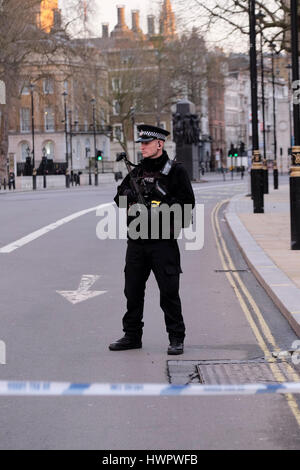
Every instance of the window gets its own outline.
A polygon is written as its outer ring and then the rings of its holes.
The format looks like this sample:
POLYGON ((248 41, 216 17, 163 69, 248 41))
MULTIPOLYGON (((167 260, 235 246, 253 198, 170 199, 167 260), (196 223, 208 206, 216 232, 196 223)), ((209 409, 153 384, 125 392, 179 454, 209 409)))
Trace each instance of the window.
POLYGON ((50 107, 46 107, 48 108, 45 108, 44 120, 45 130, 46 132, 50 132, 54 131, 54 123, 55 125, 54 114, 53 109, 50 107))
POLYGON ((21 108, 20 113, 20 128, 21 132, 29 132, 30 130, 30 108, 21 108))
POLYGON ((102 108, 100 111, 100 121, 102 126, 104 126, 106 122, 106 117, 105 112, 102 108))
POLYGON ((79 112, 77 107, 75 110, 75 120, 74 118, 75 131, 78 132, 79 130, 79 112))
POLYGON ((113 136, 115 141, 122 141, 123 139, 122 125, 120 124, 118 124, 113 126, 113 136))
POLYGON ((54 92, 54 82, 53 78, 49 77, 46 77, 43 81, 43 88, 44 94, 53 94, 54 92))
POLYGON ((26 81, 21 84, 20 91, 22 95, 29 95, 30 93, 30 91, 29 82, 26 81))
POLYGON ((113 78, 112 81, 112 86, 113 90, 118 92, 119 90, 120 92, 121 86, 121 82, 120 78, 113 78))
POLYGON ((86 158, 89 158, 91 153, 91 142, 89 138, 88 137, 85 141, 85 154, 86 158))
POLYGON ((30 151, 29 143, 27 142, 22 142, 21 145, 21 161, 26 162, 26 158, 29 157, 33 156, 32 155, 30 151))
POLYGON ((45 151, 46 149, 46 154, 47 158, 53 160, 54 158, 54 143, 51 141, 47 141, 44 145, 45 151))
POLYGON ((81 156, 81 144, 79 140, 77 140, 76 151, 76 159, 79 160, 80 160, 81 156))
POLYGON ((113 115, 118 116, 116 115, 120 115, 121 108, 120 107, 120 103, 116 100, 114 100, 113 103, 113 115))

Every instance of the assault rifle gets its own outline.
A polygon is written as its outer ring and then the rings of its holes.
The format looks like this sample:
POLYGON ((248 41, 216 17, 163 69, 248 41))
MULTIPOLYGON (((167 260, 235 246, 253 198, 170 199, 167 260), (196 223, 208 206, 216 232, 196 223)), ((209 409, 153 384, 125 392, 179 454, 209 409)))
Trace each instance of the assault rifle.
POLYGON ((128 160, 127 155, 124 151, 117 156, 117 157, 116 161, 119 162, 123 160, 125 164, 130 177, 130 184, 131 188, 137 195, 138 199, 138 203, 142 204, 146 207, 148 207, 148 205, 144 197, 141 192, 139 187, 134 177, 132 176, 131 171, 131 167, 135 167, 138 166, 134 164, 128 160))

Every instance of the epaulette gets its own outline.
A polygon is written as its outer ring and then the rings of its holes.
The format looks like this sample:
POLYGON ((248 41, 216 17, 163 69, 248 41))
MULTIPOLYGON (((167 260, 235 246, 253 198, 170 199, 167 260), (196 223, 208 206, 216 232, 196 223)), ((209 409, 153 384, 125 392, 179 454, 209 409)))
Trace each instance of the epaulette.
POLYGON ((165 176, 168 176, 173 167, 178 163, 173 160, 169 159, 168 160, 165 165, 163 169, 162 169, 160 173, 165 176))

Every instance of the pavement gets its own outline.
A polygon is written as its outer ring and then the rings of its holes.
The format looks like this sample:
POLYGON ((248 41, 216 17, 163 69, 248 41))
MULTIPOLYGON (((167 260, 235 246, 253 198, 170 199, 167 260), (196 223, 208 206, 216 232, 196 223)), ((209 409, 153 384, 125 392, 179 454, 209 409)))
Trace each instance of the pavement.
POLYGON ((253 273, 272 299, 281 312, 286 318, 295 332, 300 338, 300 252, 291 250, 290 206, 289 197, 289 185, 285 180, 278 190, 274 190, 271 186, 264 200, 264 214, 253 214, 253 200, 248 196, 235 196, 230 202, 227 209, 226 218, 232 233, 253 273))

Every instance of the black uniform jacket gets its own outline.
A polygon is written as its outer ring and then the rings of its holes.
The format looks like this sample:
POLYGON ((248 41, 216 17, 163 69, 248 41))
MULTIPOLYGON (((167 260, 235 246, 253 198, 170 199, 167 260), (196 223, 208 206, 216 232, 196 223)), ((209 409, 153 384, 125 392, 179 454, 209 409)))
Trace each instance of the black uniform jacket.
MULTIPOLYGON (((156 159, 145 159, 126 176, 122 183, 118 188, 117 194, 114 200, 119 208, 119 197, 126 195, 126 191, 132 188, 130 184, 130 178, 133 177, 138 184, 144 197, 150 205, 149 209, 149 217, 153 208, 151 204, 152 199, 159 200, 158 195, 151 196, 151 185, 148 181, 158 181, 160 186, 165 189, 166 195, 161 202, 170 206, 178 203, 182 209, 182 226, 188 226, 184 221, 184 211, 187 211, 188 205, 191 209, 195 207, 195 199, 194 194, 188 174, 184 167, 181 163, 173 162, 172 168, 167 176, 161 174, 169 158, 165 150, 162 156, 156 159), (150 188, 150 196, 145 191, 145 187, 150 188), (147 184, 144 184, 146 178, 147 184)), ((174 233, 174 220, 171 216, 171 224, 170 229, 171 239, 178 237, 174 233)), ((133 219, 132 217, 127 217, 127 225, 129 225, 133 219)), ((148 239, 151 239, 150 222, 149 225, 149 235, 148 239)), ((137 198, 131 204, 138 202, 137 198)), ((161 232, 158 238, 161 239, 161 232)), ((152 184, 154 189, 155 183, 152 184)), ((188 220, 187 215, 185 220, 188 220)))

